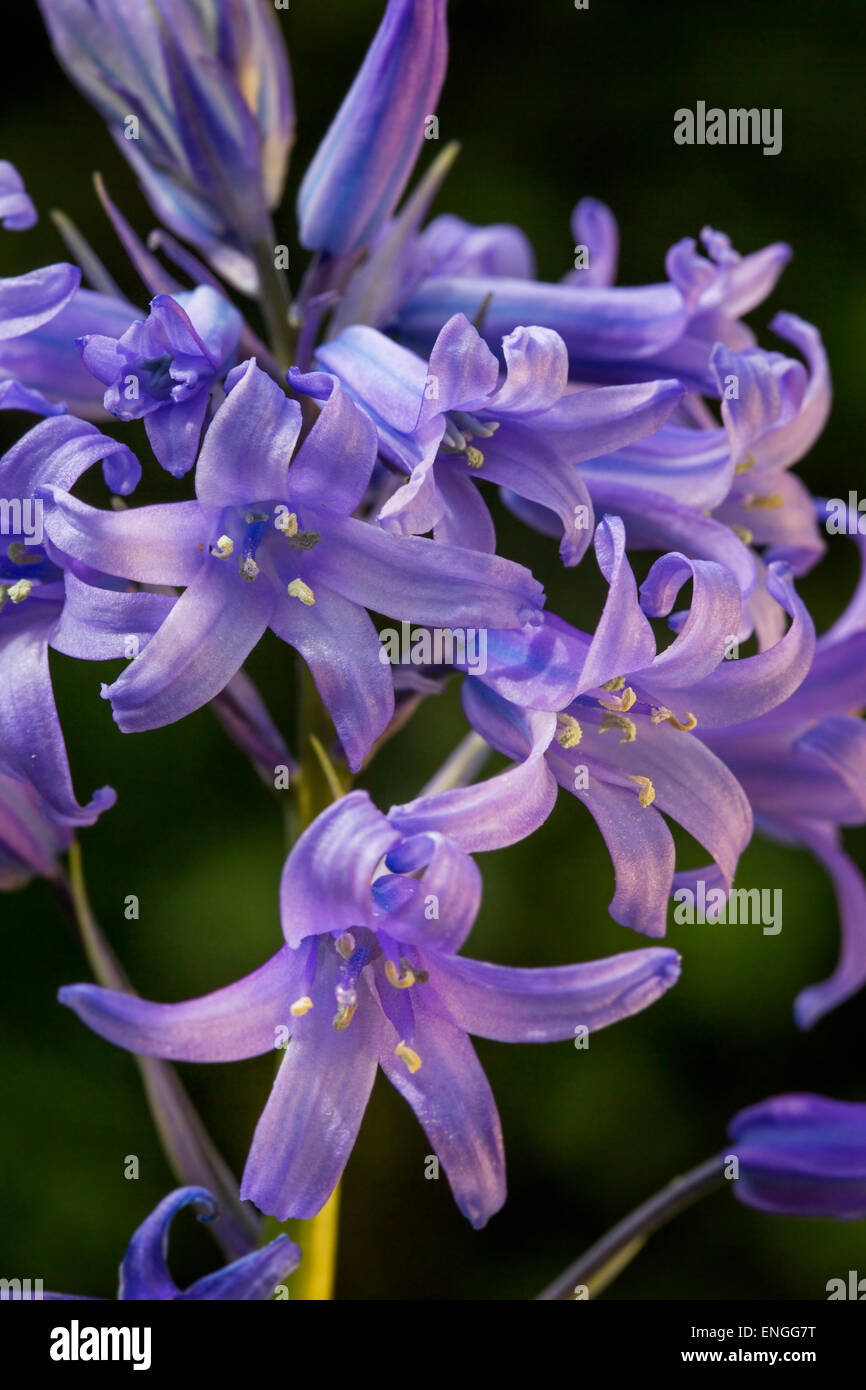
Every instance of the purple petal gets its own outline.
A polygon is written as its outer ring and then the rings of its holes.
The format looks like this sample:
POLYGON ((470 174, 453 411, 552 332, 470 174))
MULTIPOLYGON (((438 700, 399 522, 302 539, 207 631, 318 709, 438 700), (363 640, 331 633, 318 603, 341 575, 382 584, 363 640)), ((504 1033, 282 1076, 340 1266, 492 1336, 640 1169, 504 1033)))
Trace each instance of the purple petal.
POLYGON ((202 504, 215 507, 242 506, 286 497, 289 464, 301 429, 301 412, 297 402, 289 400, 279 386, 250 360, 234 369, 226 380, 227 399, 217 412, 205 436, 196 472, 196 494, 202 504))
POLYGON ((207 525, 198 503, 192 501, 158 504, 115 512, 104 511, 91 507, 59 488, 43 487, 37 490, 44 503, 45 534, 59 551, 98 570, 142 583, 173 585, 191 584, 205 565, 204 544, 207 534, 207 525))
POLYGON ((69 303, 80 286, 81 274, 77 267, 62 262, 14 278, 0 279, 0 339, 15 338, 32 332, 51 320, 69 303))
POLYGON ((238 1301, 264 1300, 272 1297, 277 1286, 298 1267, 301 1257, 300 1249, 284 1234, 280 1234, 260 1250, 254 1251, 226 1266, 196 1281, 176 1297, 181 1301, 226 1300, 238 1301))

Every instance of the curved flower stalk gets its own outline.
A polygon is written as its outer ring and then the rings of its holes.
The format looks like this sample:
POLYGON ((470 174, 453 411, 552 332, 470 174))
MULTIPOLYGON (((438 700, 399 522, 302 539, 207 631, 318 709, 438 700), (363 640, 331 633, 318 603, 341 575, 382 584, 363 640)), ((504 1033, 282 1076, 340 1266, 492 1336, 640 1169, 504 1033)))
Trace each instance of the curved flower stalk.
POLYGON ((376 430, 338 385, 292 461, 301 428, 301 410, 251 361, 233 369, 226 381, 228 396, 207 431, 195 475, 196 500, 106 513, 85 505, 57 485, 43 488, 46 532, 54 546, 83 565, 147 585, 186 585, 185 592, 143 651, 105 693, 123 731, 160 727, 197 709, 223 690, 268 627, 304 656, 334 723, 352 769, 357 769, 393 714, 393 683, 366 607, 395 618, 446 626, 515 626, 538 619, 544 593, 526 568, 495 557, 415 538, 400 540, 351 516, 365 496, 376 458, 376 430))
POLYGON ((361 791, 350 793, 317 818, 291 851, 281 879, 281 912, 286 945, 254 974, 207 997, 177 1005, 152 1004, 84 984, 63 989, 59 998, 101 1036, 139 1053, 196 1061, 226 1061, 265 1053, 291 1039, 250 1150, 240 1194, 279 1219, 314 1216, 329 1199, 352 1149, 378 1066, 410 1103, 439 1155, 460 1209, 480 1228, 505 1200, 504 1156, 497 1111, 467 1034, 514 1042, 542 1042, 574 1037, 576 1026, 604 1027, 649 1005, 677 980, 677 953, 654 947, 582 965, 519 971, 458 956, 481 902, 481 878, 467 850, 507 843, 531 831, 508 774, 473 788, 432 797, 410 809, 412 828, 405 828, 401 807, 384 817, 361 791))
POLYGON ((154 211, 171 230, 200 249, 221 275, 246 292, 255 292, 257 277, 251 257, 256 246, 273 241, 268 212, 280 202, 294 130, 294 111, 288 62, 273 10, 259 0, 108 0, 40 0, 40 7, 56 53, 67 74, 106 119, 112 136, 133 168, 154 211))
POLYGON ((577 564, 592 535, 592 501, 574 465, 641 439, 659 429, 681 400, 684 389, 675 381, 568 393, 568 361, 565 345, 556 333, 540 327, 515 329, 501 344, 506 370, 501 378, 498 361, 465 316, 458 314, 442 328, 427 363, 372 328, 352 327, 318 349, 317 359, 326 372, 288 374, 292 386, 320 397, 330 389, 331 372, 376 421, 381 454, 410 478, 380 510, 379 522, 394 534, 421 534, 432 530, 435 538, 491 553, 495 548, 494 524, 474 485, 476 480, 501 485, 557 518, 563 534, 560 552, 565 565, 577 564))
MULTIPOLYGON (((119 1269, 118 1301, 238 1301, 270 1299, 278 1285, 299 1265, 301 1256, 297 1246, 282 1233, 265 1246, 197 1280, 184 1290, 179 1289, 172 1278, 165 1257, 171 1225, 178 1212, 191 1205, 200 1208, 199 1221, 212 1221, 217 1215, 217 1205, 211 1193, 201 1187, 182 1187, 165 1197, 133 1234, 119 1269)), ((46 1292, 43 1298, 58 1301, 89 1301, 89 1296, 46 1292)))

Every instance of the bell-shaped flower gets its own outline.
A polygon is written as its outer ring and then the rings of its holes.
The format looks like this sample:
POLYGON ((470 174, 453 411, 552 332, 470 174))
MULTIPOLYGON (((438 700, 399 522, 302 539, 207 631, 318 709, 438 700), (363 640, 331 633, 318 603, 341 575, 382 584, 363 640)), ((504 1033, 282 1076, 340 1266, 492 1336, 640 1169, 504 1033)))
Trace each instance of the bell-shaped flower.
POLYGON ((285 946, 255 973, 202 999, 166 1006, 84 984, 63 989, 59 998, 100 1035, 134 1052, 193 1061, 227 1061, 287 1048, 247 1158, 240 1195, 280 1219, 314 1216, 328 1200, 351 1153, 379 1066, 413 1108, 440 1160, 460 1208, 474 1226, 481 1227, 506 1199, 502 1135, 493 1097, 468 1034, 510 1042, 550 1042, 609 1025, 650 1005, 676 981, 680 969, 675 951, 651 948, 575 966, 519 970, 471 960, 459 954, 479 908, 482 881, 469 852, 514 842, 532 831, 549 810, 549 797, 522 797, 534 781, 534 769, 519 768, 480 784, 379 813, 365 792, 351 792, 321 814, 296 843, 284 867, 280 895, 285 946))
POLYGON ((207 430, 195 474, 196 500, 107 512, 87 506, 59 486, 43 488, 46 533, 57 549, 96 570, 148 585, 187 586, 159 630, 105 693, 124 732, 157 727, 176 721, 209 701, 226 686, 268 627, 304 656, 334 723, 352 768, 356 770, 393 713, 393 685, 368 608, 393 618, 451 628, 517 626, 539 619, 544 592, 526 568, 503 559, 420 538, 398 539, 353 515, 366 493, 377 455, 376 428, 335 381, 327 403, 293 459, 301 428, 300 406, 251 361, 233 369, 226 381, 227 397, 207 430))
POLYGON ((738 1161, 738 1172, 731 1188, 740 1201, 761 1211, 784 1215, 855 1220, 866 1219, 866 1104, 833 1100, 817 1094, 797 1093, 775 1096, 738 1112, 728 1125, 731 1153, 738 1161))

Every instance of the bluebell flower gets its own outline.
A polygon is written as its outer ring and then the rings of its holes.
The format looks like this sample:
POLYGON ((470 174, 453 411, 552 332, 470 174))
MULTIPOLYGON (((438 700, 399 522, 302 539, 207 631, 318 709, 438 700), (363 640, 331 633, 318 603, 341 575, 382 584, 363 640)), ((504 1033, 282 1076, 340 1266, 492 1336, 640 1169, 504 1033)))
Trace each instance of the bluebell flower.
POLYGON ((526 568, 500 558, 418 538, 400 540, 353 516, 365 496, 377 454, 376 429, 336 382, 315 425, 292 460, 301 429, 301 407, 251 361, 233 369, 226 381, 228 396, 209 426, 195 473, 196 500, 107 512, 87 506, 56 485, 43 488, 46 533, 57 549, 96 570, 147 585, 186 585, 186 590, 153 638, 106 693, 121 729, 129 731, 163 726, 199 708, 225 687, 269 626, 306 659, 353 769, 357 769, 393 712, 392 680, 367 608, 391 617, 446 627, 515 626, 538 619, 544 592, 526 568))
POLYGON ((280 203, 294 130, 294 111, 287 57, 272 6, 254 0, 69 0, 40 0, 40 7, 56 53, 68 75, 104 117, 117 144, 133 168, 155 212, 171 230, 200 249, 222 275, 243 290, 255 291, 256 275, 248 253, 258 243, 272 241, 268 211, 280 203))
MULTIPOLYGON (((200 1187, 184 1187, 175 1190, 162 1200, 134 1233, 119 1268, 118 1301, 233 1301, 270 1299, 283 1280, 297 1268, 301 1257, 298 1247, 285 1235, 279 1235, 265 1246, 197 1280, 183 1291, 177 1287, 170 1273, 166 1258, 168 1239, 172 1222, 179 1211, 188 1206, 200 1207, 199 1221, 210 1221, 217 1215, 217 1205, 211 1193, 200 1187)), ((90 1301, 87 1295, 44 1293, 43 1298, 58 1301, 90 1301)))
POLYGON ((323 372, 289 373, 292 386, 319 396, 330 390, 330 375, 336 376, 376 422, 382 455, 410 479, 381 508, 379 522, 395 534, 421 534, 432 530, 436 539, 488 552, 495 550, 494 525, 474 483, 489 481, 545 510, 562 531, 560 551, 565 564, 576 565, 593 535, 592 501, 575 465, 643 438, 661 426, 682 399, 683 388, 674 380, 569 393, 567 350, 557 333, 538 327, 514 329, 501 344, 506 370, 501 377, 498 360, 463 314, 454 316, 439 333, 428 363, 371 327, 350 327, 316 351, 323 372))
POLYGON ((425 139, 425 121, 434 115, 447 64, 446 0, 389 0, 385 15, 358 74, 303 179, 298 198, 299 236, 304 247, 337 255, 350 254, 367 246, 397 205, 425 139))
POLYGON ((155 297, 146 320, 136 319, 121 336, 85 335, 77 343, 84 364, 107 388, 103 402, 108 413, 125 420, 144 418, 148 437, 158 461, 177 478, 184 475, 194 465, 213 386, 233 367, 242 324, 241 316, 231 303, 209 285, 201 285, 192 291, 155 297))
POLYGON ((833 1100, 817 1094, 794 1094, 775 1096, 738 1112, 728 1126, 732 1154, 737 1155, 739 1172, 731 1188, 740 1201, 761 1211, 784 1215, 855 1220, 866 1219, 866 1104, 833 1100))
POLYGON ((476 730, 500 752, 534 767, 536 779, 553 778, 587 807, 603 835, 614 866, 617 889, 609 910, 616 920, 648 935, 664 935, 670 893, 700 877, 730 888, 740 854, 751 838, 754 817, 745 790, 705 733, 784 705, 805 679, 815 650, 814 627, 784 565, 772 565, 766 579, 771 596, 792 618, 789 629, 770 649, 753 657, 728 662, 724 658, 741 620, 742 600, 735 577, 722 566, 673 553, 656 561, 639 593, 625 550, 624 528, 618 518, 605 518, 595 532, 596 553, 610 592, 594 634, 581 633, 551 614, 536 632, 488 633, 486 672, 466 681, 463 707, 476 730), (713 856, 712 866, 693 873, 676 874, 674 842, 663 815, 670 816, 713 856), (649 618, 670 615, 680 588, 691 580, 693 593, 689 612, 673 616, 676 639, 660 653, 649 618), (532 708, 559 711, 540 762, 537 735, 528 718, 532 708))
POLYGON ((29 783, 0 774, 0 891, 22 888, 34 875, 52 880, 58 873, 58 859, 69 847, 73 833, 70 827, 60 825, 44 813, 35 790, 29 783))
POLYGON ((353 1147, 379 1065, 412 1107, 441 1161, 460 1209, 477 1228, 483 1225, 505 1200, 504 1154, 496 1104, 467 1034, 511 1042, 545 1042, 574 1037, 579 1024, 590 1030, 609 1025, 651 1004, 678 979, 677 953, 653 947, 581 965, 525 970, 472 961, 459 954, 481 902, 481 880, 469 851, 494 848, 529 834, 546 810, 542 799, 528 814, 519 794, 528 774, 519 769, 484 783, 380 814, 365 792, 351 792, 318 817, 296 843, 284 867, 280 897, 285 946, 261 968, 236 984, 185 1004, 159 1005, 85 984, 62 989, 59 998, 100 1035, 135 1052, 194 1061, 226 1061, 266 1053, 291 1038, 248 1156, 240 1194, 279 1219, 314 1216, 329 1198, 353 1147))

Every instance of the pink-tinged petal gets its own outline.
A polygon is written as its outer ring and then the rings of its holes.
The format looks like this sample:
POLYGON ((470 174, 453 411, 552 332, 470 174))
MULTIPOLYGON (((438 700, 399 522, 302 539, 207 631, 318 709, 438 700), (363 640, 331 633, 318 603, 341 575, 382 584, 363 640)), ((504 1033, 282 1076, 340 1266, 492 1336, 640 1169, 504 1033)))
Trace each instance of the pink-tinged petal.
POLYGON ((565 457, 560 441, 553 441, 539 429, 507 420, 490 440, 485 442, 483 463, 477 475, 545 507, 558 517, 563 531, 560 552, 563 563, 571 567, 578 563, 588 546, 592 535, 593 510, 591 497, 571 457, 565 457))
POLYGON ((375 870, 383 857, 402 837, 373 804, 367 792, 356 791, 348 794, 322 812, 301 836, 291 851, 284 866, 280 888, 281 919, 287 943, 294 948, 310 935, 347 930, 373 921, 371 883, 375 870))
POLYGON ((415 1005, 415 1028, 411 1046, 421 1060, 420 1068, 411 1073, 394 1050, 401 1040, 389 1024, 379 1062, 391 1082, 412 1107, 445 1171, 459 1209, 478 1230, 503 1206, 506 1197, 504 1149, 499 1118, 491 1089, 466 1033, 428 1011, 420 1002, 415 1005))
POLYGON ((176 600, 169 595, 98 588, 77 578, 70 570, 65 575, 66 602, 51 635, 51 647, 68 656, 85 660, 107 660, 129 656, 143 647, 169 614, 176 600))
POLYGON ((463 314, 456 314, 443 326, 433 346, 427 371, 419 424, 423 424, 440 414, 455 409, 481 409, 491 406, 499 378, 499 366, 497 360, 475 328, 463 314))
POLYGON ((861 872, 844 851, 838 830, 830 826, 804 820, 787 828, 794 830, 798 842, 804 845, 824 867, 833 882, 841 925, 841 946, 838 964, 829 979, 800 991, 795 1004, 795 1018, 800 1028, 809 1029, 822 1017, 856 994, 866 982, 866 887, 861 872))
POLYGON ((313 552, 316 576, 332 589, 359 604, 390 617, 423 625, 449 627, 516 627, 535 620, 543 604, 543 590, 527 568, 497 557, 470 552, 419 537, 395 538, 373 525, 350 518, 328 518, 322 544, 313 552))
POLYGON ((38 489, 44 504, 44 523, 46 536, 57 550, 97 570, 141 583, 167 585, 190 585, 204 566, 208 528, 199 504, 193 501, 158 504, 119 511, 105 511, 91 507, 60 488, 49 487, 38 489))
POLYGON ((377 518, 382 528, 390 534, 399 537, 422 535, 433 530, 442 521, 447 506, 439 483, 446 474, 454 474, 455 470, 442 463, 437 468, 435 455, 431 453, 427 458, 413 468, 409 480, 395 491, 382 507, 377 518))
POLYGON ((289 1009, 301 993, 305 978, 306 952, 294 953, 284 946, 262 966, 246 977, 200 998, 177 1004, 159 1004, 87 983, 63 988, 57 997, 99 1036, 134 1053, 179 1061, 202 1062, 226 1062, 258 1056, 274 1050, 282 1030, 295 1026, 289 1009))
POLYGON ((550 968, 516 969, 454 956, 424 956, 431 991, 424 994, 425 1004, 467 1033, 504 1042, 551 1042, 574 1037, 579 1024, 592 1032, 620 1021, 643 1010, 662 996, 680 977, 680 960, 675 950, 648 948, 580 964, 550 968))
POLYGON ((363 500, 377 459, 378 445, 376 428, 370 417, 357 407, 335 377, 331 392, 291 466, 288 482, 291 497, 341 515, 351 514, 363 500))
POLYGON ((377 1062, 386 1024, 362 977, 358 984, 359 1004, 350 1026, 339 1032, 333 1026, 339 960, 330 942, 322 942, 312 994, 313 1008, 298 1019, 264 1111, 257 1125, 242 1180, 240 1197, 281 1221, 292 1218, 308 1219, 316 1215, 328 1199, 341 1176, 355 1142, 375 1078, 377 1062))
POLYGON ((444 503, 444 510, 434 525, 433 536, 438 543, 491 554, 496 551, 496 536, 493 522, 486 504, 472 479, 455 467, 441 462, 436 471, 436 483, 440 500, 444 503))
POLYGON ((692 597, 685 621, 679 628, 676 639, 643 671, 630 671, 635 683, 650 688, 677 688, 699 683, 718 668, 733 637, 739 631, 742 614, 742 600, 736 580, 731 571, 713 562, 691 560, 675 552, 664 556, 654 564, 640 591, 643 611, 653 617, 668 616, 683 584, 692 580, 692 597))
POLYGON ((102 692, 111 701, 114 718, 123 732, 135 732, 175 722, 212 700, 231 680, 267 629, 277 600, 274 589, 262 579, 247 581, 231 561, 210 556, 139 656, 138 654, 117 680, 102 692))
POLYGON ((275 633, 299 652, 309 668, 317 689, 334 724, 351 769, 357 771, 392 717, 394 706, 393 683, 388 663, 381 660, 384 651, 374 625, 365 610, 349 600, 320 586, 316 590, 314 605, 306 606, 293 597, 281 597, 277 601, 270 625, 275 633))
POLYGON ((0 279, 0 340, 19 337, 32 332, 56 317, 71 300, 80 286, 81 272, 77 267, 60 262, 18 277, 0 279))
POLYGON ((520 416, 542 412, 555 405, 566 392, 569 374, 567 348, 558 333, 542 327, 517 327, 503 339, 502 350, 506 367, 506 378, 486 406, 496 417, 514 415, 520 416))
POLYGON ((202 505, 217 507, 242 506, 286 497, 289 464, 301 430, 301 411, 297 402, 289 400, 282 389, 251 360, 235 368, 226 379, 227 398, 218 410, 204 438, 196 471, 196 490, 202 505))

